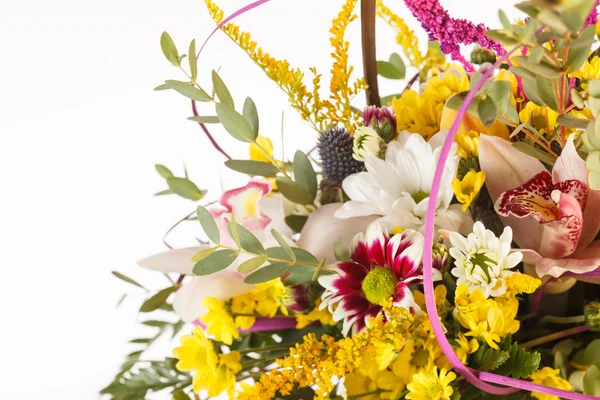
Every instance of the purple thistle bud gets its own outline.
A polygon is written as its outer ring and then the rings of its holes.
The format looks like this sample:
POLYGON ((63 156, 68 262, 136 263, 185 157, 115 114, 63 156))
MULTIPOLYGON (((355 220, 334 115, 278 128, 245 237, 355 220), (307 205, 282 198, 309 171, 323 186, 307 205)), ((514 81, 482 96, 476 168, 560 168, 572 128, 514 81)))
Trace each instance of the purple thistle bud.
POLYGON ((387 143, 388 143, 395 139, 397 135, 396 130, 396 116, 394 110, 390 107, 386 107, 366 106, 363 112, 364 125, 369 126, 376 131, 379 136, 387 143))
POLYGON ((440 42, 440 48, 443 53, 450 54, 453 59, 463 64, 467 72, 474 72, 474 68, 462 55, 460 51, 460 44, 470 45, 475 43, 485 48, 494 51, 500 56, 506 53, 501 44, 485 36, 485 33, 488 29, 485 25, 481 24, 476 25, 463 19, 453 19, 446 10, 439 4, 439 0, 405 0, 405 3, 412 13, 420 22, 422 26, 427 32, 431 41, 436 40, 440 42))

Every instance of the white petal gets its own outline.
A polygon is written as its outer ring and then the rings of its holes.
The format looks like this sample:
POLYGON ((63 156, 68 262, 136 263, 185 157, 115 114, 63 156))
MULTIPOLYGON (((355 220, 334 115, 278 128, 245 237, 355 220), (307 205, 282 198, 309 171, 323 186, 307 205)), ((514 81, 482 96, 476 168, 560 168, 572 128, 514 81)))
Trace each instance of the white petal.
POLYGON ((191 247, 179 249, 175 249, 153 255, 138 261, 138 265, 150 269, 166 273, 192 274, 192 271, 194 264, 191 260, 194 255, 199 251, 211 247, 208 245, 200 247, 191 247))

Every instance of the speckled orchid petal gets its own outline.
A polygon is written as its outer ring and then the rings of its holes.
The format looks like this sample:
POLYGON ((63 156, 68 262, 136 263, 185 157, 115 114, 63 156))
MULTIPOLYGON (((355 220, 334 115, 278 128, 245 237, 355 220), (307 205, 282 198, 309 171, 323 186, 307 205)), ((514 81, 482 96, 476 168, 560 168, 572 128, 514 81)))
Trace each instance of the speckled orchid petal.
MULTIPOLYGON (((503 139, 482 134, 479 141, 479 158, 481 169, 486 175, 486 186, 494 203, 502 193, 521 185, 537 174, 545 170, 543 164, 538 160, 514 148, 509 141, 503 139)), ((524 219, 512 216, 502 217, 503 225, 513 227, 514 241, 522 248, 529 248, 537 251, 540 247, 543 228, 532 218, 524 219)))
POLYGON ((583 223, 582 205, 587 197, 587 187, 580 182, 574 180, 563 182, 557 185, 553 185, 551 173, 543 171, 520 186, 507 191, 501 195, 496 203, 496 210, 498 214, 505 217, 510 215, 520 218, 532 217, 543 227, 541 242, 537 250, 543 257, 558 258, 567 257, 576 250, 583 223))
POLYGON ((557 278, 567 272, 578 274, 582 274, 596 270, 600 264, 600 257, 579 259, 571 258, 559 259, 545 258, 536 264, 536 273, 541 277, 548 275, 557 278))
MULTIPOLYGON (((566 144, 552 171, 553 180, 556 183, 572 180, 576 180, 583 183, 587 186, 588 174, 584 161, 579 155, 574 144, 573 134, 571 135, 566 144)), ((590 189, 586 200, 587 206, 583 207, 584 213, 584 222, 581 235, 579 241, 579 246, 585 248, 594 240, 600 228, 600 213, 596 210, 600 209, 600 191, 590 189)))

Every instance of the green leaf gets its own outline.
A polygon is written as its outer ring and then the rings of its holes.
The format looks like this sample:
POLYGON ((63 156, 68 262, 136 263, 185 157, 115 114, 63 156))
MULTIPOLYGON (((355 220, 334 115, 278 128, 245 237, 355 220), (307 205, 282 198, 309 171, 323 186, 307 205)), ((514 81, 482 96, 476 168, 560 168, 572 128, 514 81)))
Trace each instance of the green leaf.
POLYGON ((391 79, 399 80, 404 78, 402 72, 395 65, 390 62, 386 61, 377 61, 377 68, 378 74, 386 78, 391 79))
MULTIPOLYGON (((579 70, 584 64, 590 52, 591 42, 590 44, 579 47, 571 47, 565 64, 567 68, 566 72, 573 72, 579 70)), ((586 29, 582 35, 588 36, 591 32, 591 38, 593 41, 593 37, 595 26, 592 25, 586 29)), ((587 40, 584 36, 582 40, 587 40)))
POLYGON ((240 239, 237 227, 240 226, 236 223, 234 213, 232 212, 231 216, 231 220, 228 225, 227 228, 229 233, 231 237, 237 245, 239 249, 240 247, 241 249, 240 239))
POLYGON ((263 176, 270 177, 274 176, 279 172, 278 168, 270 163, 252 160, 228 160, 224 163, 227 167, 235 171, 254 176, 263 176))
POLYGON ((558 81, 555 79, 551 79, 545 78, 541 76, 537 76, 536 79, 537 88, 537 92, 544 103, 553 110, 558 111, 558 103, 557 94, 555 90, 556 86, 555 83, 558 81))
POLYGON ((188 54, 188 58, 190 69, 192 79, 195 80, 197 77, 197 59, 195 45, 195 39, 193 39, 190 44, 188 54))
POLYGON ((167 178, 167 183, 169 187, 173 192, 181 197, 194 201, 202 199, 205 193, 205 191, 200 190, 196 185, 188 179, 184 178, 174 177, 167 178))
POLYGON ((486 36, 494 40, 499 42, 505 46, 514 46, 521 43, 516 38, 508 34, 501 30, 489 30, 485 32, 486 36))
POLYGON ((506 376, 511 376, 517 379, 522 379, 528 377, 539 368, 541 357, 540 353, 536 352, 531 353, 524 349, 521 349, 516 342, 511 342, 511 337, 509 334, 500 345, 501 349, 509 353, 509 359, 500 366, 497 371, 498 374, 506 376))
POLYGON ((556 121, 559 125, 580 130, 585 130, 587 127, 589 121, 584 119, 574 117, 565 115, 558 116, 556 121))
POLYGON ((166 167, 162 165, 156 163, 155 168, 160 175, 161 176, 166 179, 174 176, 172 172, 166 167))
POLYGON ((220 123, 219 117, 215 116, 193 116, 187 118, 188 120, 204 124, 215 124, 220 123))
POLYGON ((310 161, 307 155, 299 150, 295 153, 293 165, 294 171, 294 177, 297 183, 303 186, 309 190, 311 194, 313 200, 316 198, 318 186, 316 174, 310 161))
POLYGON ((477 110, 479 118, 484 125, 488 127, 497 119, 498 115, 498 109, 492 98, 487 96, 480 101, 477 110))
POLYGON ((220 236, 218 227, 214 219, 210 213, 206 208, 202 206, 197 206, 197 216, 200 223, 205 233, 212 242, 216 244, 220 244, 220 236))
POLYGON ((271 229, 271 233, 275 239, 284 250, 289 257, 294 263, 297 259, 296 256, 292 249, 285 239, 281 236, 281 234, 274 229, 271 229))
POLYGON ((222 103, 216 103, 216 111, 219 119, 228 133, 238 140, 249 143, 256 139, 256 134, 251 126, 245 118, 234 109, 222 103))
POLYGON ((164 84, 162 84, 157 86, 152 90, 157 91, 162 91, 171 89, 168 85, 164 84))
POLYGON ((600 397, 600 370, 597 366, 593 365, 588 369, 583 378, 583 386, 584 394, 600 397))
POLYGON ((326 260, 326 258, 323 258, 315 270, 312 277, 312 280, 315 281, 317 280, 325 264, 326 260))
POLYGON ((250 284, 256 284, 266 282, 279 277, 287 273, 291 270, 292 264, 279 262, 270 264, 259 269, 249 275, 245 278, 244 282, 250 284))
POLYGON ((487 372, 495 370, 497 368, 510 358, 509 352, 500 349, 496 349, 490 348, 487 344, 481 346, 478 350, 473 356, 471 361, 476 369, 487 372))
POLYGON ((337 261, 351 261, 351 256, 349 251, 347 247, 344 243, 340 242, 336 242, 334 245, 334 254, 337 261))
POLYGON ((146 321, 142 321, 142 324, 148 326, 153 327, 157 327, 159 328, 164 327, 170 323, 165 321, 152 320, 148 320, 146 321))
MULTIPOLYGON (((293 247, 292 250, 294 252, 297 261, 305 263, 312 264, 316 266, 319 262, 312 254, 305 250, 297 247, 293 247)), ((288 254, 282 247, 273 247, 267 249, 267 253, 269 257, 292 262, 292 258, 288 254)))
POLYGON ((267 253, 260 241, 249 231, 243 226, 238 224, 237 229, 238 234, 241 248, 245 250, 250 253, 258 255, 263 255, 267 253))
POLYGON ((533 79, 534 79, 536 75, 524 68, 517 66, 512 66, 508 69, 515 74, 521 76, 522 78, 533 79))
POLYGON ((226 249, 217 251, 200 261, 195 264, 193 268, 193 273, 198 276, 202 276, 209 275, 213 273, 217 272, 226 268, 234 262, 238 255, 238 251, 226 249))
POLYGON ((174 42, 168 33, 166 31, 161 34, 160 42, 161 48, 165 57, 175 66, 179 66, 180 64, 178 51, 174 42))
POLYGON ((139 338, 137 339, 133 339, 129 341, 129 343, 134 344, 146 344, 148 343, 153 339, 149 338, 139 338))
POLYGON ((510 104, 510 83, 506 81, 497 81, 491 83, 486 91, 487 95, 492 98, 498 110, 498 115, 504 115, 507 111, 510 104))
POLYGON ((399 93, 395 94, 389 95, 382 97, 381 98, 381 104, 384 105, 389 105, 395 97, 396 98, 400 98, 402 95, 402 93, 399 93))
POLYGON ((600 362, 600 339, 596 339, 589 344, 586 348, 584 354, 584 361, 586 365, 595 364, 600 362))
POLYGON ((168 189, 166 190, 165 190, 155 193, 154 196, 161 196, 166 195, 175 194, 172 190, 168 189))
POLYGON ((238 266, 238 272, 243 273, 249 273, 255 270, 265 263, 267 261, 267 257, 266 255, 262 255, 245 261, 238 266))
POLYGON ((253 100, 249 97, 247 97, 244 103, 243 108, 243 115, 250 125, 256 137, 259 133, 259 119, 258 115, 257 108, 253 100))
POLYGON ((569 31, 569 29, 560 18, 557 13, 550 9, 542 9, 539 13, 537 18, 541 23, 545 24, 560 35, 562 36, 569 31))
POLYGON ((311 192, 305 187, 297 183, 286 177, 280 177, 282 176, 276 178, 276 184, 279 190, 285 198, 295 203, 304 205, 308 205, 313 204, 313 198, 311 192))
POLYGON ((404 63, 401 57, 396 53, 392 53, 390 57, 389 61, 400 73, 402 77, 402 80, 405 76, 406 72, 406 68, 404 63))
POLYGON ((576 88, 574 88, 570 91, 572 103, 573 102, 578 108, 583 108, 585 105, 584 101, 582 97, 576 88))
POLYGON ((211 255, 213 253, 219 248, 217 247, 211 247, 213 248, 209 248, 198 251, 191 259, 192 262, 196 263, 211 255))
POLYGON ((145 289, 143 286, 134 280, 128 277, 121 273, 116 271, 112 271, 111 273, 116 277, 121 280, 128 283, 141 288, 144 289, 145 289))
POLYGON ((173 392, 173 400, 191 400, 191 399, 186 393, 181 390, 177 390, 179 391, 173 392))
POLYGON ((550 166, 554 165, 556 161, 553 157, 544 151, 526 142, 519 141, 521 142, 516 142, 511 145, 516 148, 522 152, 536 158, 542 162, 550 166))
POLYGON ((233 99, 228 89, 223 81, 217 72, 214 69, 212 72, 212 80, 214 89, 221 103, 222 103, 232 108, 235 108, 233 99))
POLYGON ((308 218, 308 216, 300 215, 290 215, 285 217, 285 221, 286 223, 294 232, 299 233, 301 232, 308 218))
POLYGON ((504 30, 509 31, 513 30, 512 29, 512 25, 510 22, 510 21, 504 11, 500 10, 499 9, 498 14, 499 18, 504 30))
POLYGON ((193 100, 204 102, 210 101, 214 100, 203 90, 195 87, 191 83, 173 80, 168 80, 164 83, 171 88, 184 96, 193 100))
POLYGON ((538 63, 537 64, 532 61, 526 56, 515 56, 514 59, 520 66, 535 74, 543 76, 547 78, 557 78, 562 75, 562 71, 558 70, 552 66, 544 62, 538 63))
POLYGON ((522 83, 524 91, 528 98, 537 105, 541 106, 545 106, 545 104, 538 93, 537 83, 535 79, 531 79, 523 78, 522 83))
POLYGON ((174 292, 175 288, 176 287, 172 286, 164 289, 152 296, 143 303, 140 309, 140 312, 151 312, 161 307, 167 300, 170 294, 174 292))

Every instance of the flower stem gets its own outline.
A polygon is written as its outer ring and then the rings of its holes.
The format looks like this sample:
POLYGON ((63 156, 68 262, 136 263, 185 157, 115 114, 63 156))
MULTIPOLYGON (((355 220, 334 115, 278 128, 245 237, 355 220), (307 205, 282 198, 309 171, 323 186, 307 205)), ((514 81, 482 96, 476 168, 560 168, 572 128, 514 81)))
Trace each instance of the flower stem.
MULTIPOLYGON (((215 149, 225 156, 228 160, 231 160, 231 158, 218 144, 212 136, 206 127, 204 123, 198 123, 204 132, 215 149)), ((196 104, 195 100, 191 100, 192 105, 192 109, 194 116, 199 116, 196 106, 196 104)))
POLYGON ((519 346, 522 348, 529 348, 538 346, 547 343, 571 336, 580 333, 588 331, 589 327, 586 325, 577 327, 558 332, 535 339, 524 343, 519 346))

